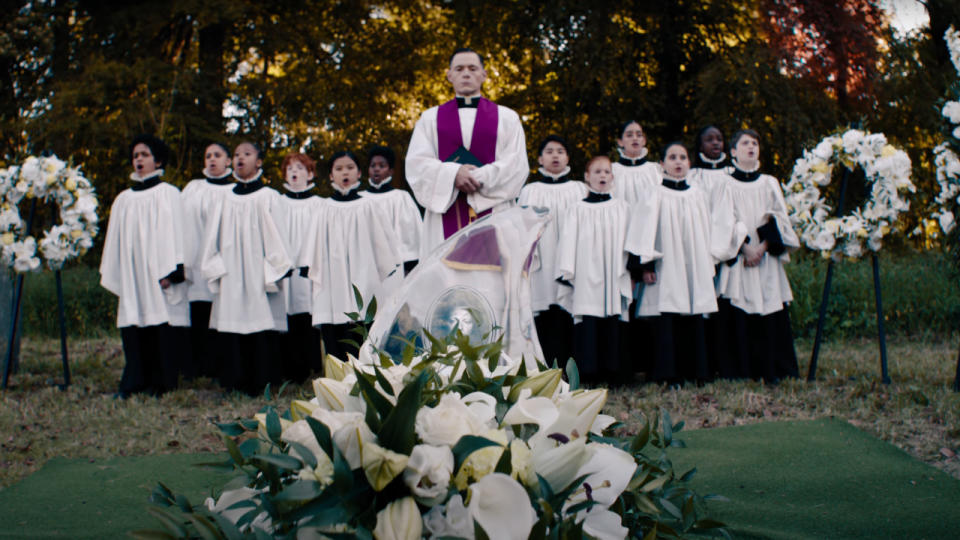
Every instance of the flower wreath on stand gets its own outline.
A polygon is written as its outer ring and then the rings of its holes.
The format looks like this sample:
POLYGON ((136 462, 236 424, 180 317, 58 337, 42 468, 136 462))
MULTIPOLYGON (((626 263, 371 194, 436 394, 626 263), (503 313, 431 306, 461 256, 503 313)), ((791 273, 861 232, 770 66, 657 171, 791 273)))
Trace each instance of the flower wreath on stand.
MULTIPOLYGON (((949 244, 956 257, 960 260, 960 248, 957 241, 960 233, 955 226, 955 213, 960 205, 960 106, 960 76, 948 93, 954 96, 955 100, 947 100, 942 107, 942 114, 948 121, 945 140, 933 150, 936 169, 936 178, 939 185, 939 192, 935 200, 936 209, 931 218, 936 219, 944 233, 952 240, 949 244)), ((951 59, 959 75, 960 75, 960 32, 950 26, 944 37, 950 52, 951 59)))
POLYGON ((900 214, 909 209, 909 202, 900 195, 906 191, 915 192, 915 185, 910 181, 911 162, 906 152, 889 144, 883 133, 873 134, 854 129, 824 137, 812 150, 805 150, 795 164, 791 177, 785 188, 785 199, 789 216, 803 243, 810 249, 821 252, 824 257, 839 257, 858 258, 864 254, 864 240, 868 249, 875 252, 881 250, 883 237, 896 230, 895 225, 900 214), (870 188, 870 196, 866 203, 847 215, 830 217, 831 209, 820 191, 831 183, 833 170, 839 164, 852 170, 858 166, 864 170, 866 180, 870 188))
POLYGON ((25 236, 27 225, 21 215, 18 205, 23 199, 33 199, 37 202, 49 202, 58 205, 60 223, 43 232, 38 249, 51 270, 60 270, 66 261, 80 256, 93 246, 93 239, 98 232, 97 199, 93 186, 81 173, 78 167, 72 167, 55 156, 45 157, 30 156, 21 164, 0 170, 0 259, 17 272, 36 271, 40 266, 37 241, 33 235, 25 236))

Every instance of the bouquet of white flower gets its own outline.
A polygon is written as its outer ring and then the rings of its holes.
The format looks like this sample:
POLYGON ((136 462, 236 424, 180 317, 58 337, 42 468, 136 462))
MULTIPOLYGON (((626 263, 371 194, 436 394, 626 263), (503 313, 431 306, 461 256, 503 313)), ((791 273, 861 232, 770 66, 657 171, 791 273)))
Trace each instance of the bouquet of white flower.
POLYGON ((21 165, 0 169, 0 257, 17 272, 36 271, 40 265, 40 259, 37 255, 38 242, 33 236, 20 237, 26 227, 17 205, 24 199, 54 203, 58 205, 60 223, 45 231, 39 243, 39 248, 49 268, 55 270, 61 268, 67 260, 80 256, 93 246, 93 239, 98 232, 97 199, 93 186, 81 173, 78 167, 72 167, 55 156, 41 157, 30 156, 21 165))
MULTIPOLYGON (((255 419, 220 425, 230 456, 229 464, 245 473, 226 486, 217 499, 195 507, 160 484, 152 499, 164 507, 151 510, 165 525, 167 534, 213 538, 375 538, 380 539, 467 538, 471 539, 677 537, 687 533, 727 535, 721 523, 702 517, 705 499, 682 485, 695 471, 677 477, 663 450, 682 444, 672 436, 682 425, 672 425, 666 413, 631 437, 614 437, 617 422, 601 412, 607 397, 607 389, 579 389, 575 363, 568 364, 569 385, 558 368, 528 374, 522 362, 503 357, 499 342, 475 347, 459 332, 444 341, 431 338, 431 351, 397 365, 387 360, 376 366, 326 357, 323 377, 314 381, 314 398, 295 401, 284 415, 267 406, 255 419)), ((155 532, 141 530, 133 535, 146 537, 155 532)))
MULTIPOLYGON (((960 208, 960 76, 947 93, 955 98, 945 100, 941 113, 947 120, 944 131, 944 141, 933 149, 936 177, 939 188, 939 192, 934 201, 935 209, 929 218, 936 220, 944 234, 949 238, 949 243, 956 259, 960 262, 960 236, 955 229, 955 214, 960 208)), ((953 62, 959 76, 960 74, 960 32, 950 27, 944 35, 953 62)))

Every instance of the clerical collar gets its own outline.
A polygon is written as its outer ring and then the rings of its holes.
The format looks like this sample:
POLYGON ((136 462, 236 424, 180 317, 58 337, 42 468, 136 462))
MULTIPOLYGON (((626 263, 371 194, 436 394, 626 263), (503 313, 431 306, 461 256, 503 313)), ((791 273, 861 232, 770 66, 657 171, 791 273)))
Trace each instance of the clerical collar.
POLYGON ((632 158, 625 155, 622 148, 617 148, 620 155, 619 163, 626 166, 639 166, 645 164, 647 161, 646 157, 648 153, 648 149, 643 148, 640 156, 636 158, 632 158))
POLYGON ((560 184, 568 181, 571 168, 568 166, 559 173, 555 174, 549 172, 541 166, 538 170, 541 176, 540 181, 549 184, 560 184))
POLYGON ((468 97, 456 96, 456 100, 458 108, 477 108, 479 100, 481 96, 472 96, 468 97))
POLYGON ((712 159, 700 152, 699 155, 700 168, 709 169, 713 170, 720 169, 724 167, 724 162, 726 159, 726 154, 722 152, 717 159, 712 159))
POLYGON ((359 181, 346 188, 342 188, 335 183, 331 184, 335 191, 332 197, 333 200, 342 202, 355 200, 360 198, 358 191, 360 185, 359 181))
POLYGON ((391 175, 379 183, 375 183, 371 180, 368 180, 369 187, 366 191, 370 193, 385 193, 390 191, 395 188, 391 185, 392 177, 391 175))
POLYGON ((262 169, 258 169, 255 175, 248 179, 244 179, 237 176, 236 171, 232 171, 232 176, 237 182, 241 184, 250 183, 256 181, 262 177, 263 171, 262 169))
POLYGON ((284 194, 288 197, 292 199, 306 199, 314 196, 315 194, 313 191, 314 184, 310 183, 304 188, 298 191, 294 190, 289 184, 285 183, 284 187, 286 190, 284 194))
POLYGON ((144 177, 135 172, 131 173, 130 178, 136 183, 130 188, 134 191, 140 191, 149 189, 161 183, 160 177, 164 174, 164 169, 157 169, 144 177))
POLYGON ((210 175, 207 169, 204 169, 203 174, 208 182, 212 184, 219 185, 226 185, 232 182, 231 177, 233 172, 231 168, 227 168, 224 174, 220 176, 214 176, 210 175))
POLYGON ((740 167, 736 160, 733 160, 733 166, 734 170, 731 176, 740 181, 745 182, 752 182, 758 179, 761 174, 759 171, 759 160, 757 163, 751 170, 745 170, 740 167))
POLYGON ((590 203, 596 203, 603 202, 611 200, 612 196, 609 192, 598 192, 588 188, 588 194, 584 201, 590 203))
POLYGON ((264 187, 265 187, 263 182, 258 175, 256 179, 248 182, 239 182, 235 184, 232 191, 236 194, 240 195, 244 195, 252 193, 264 187))
POLYGON ((675 179, 664 175, 662 178, 662 185, 667 188, 678 191, 683 191, 691 187, 687 183, 685 179, 675 179))

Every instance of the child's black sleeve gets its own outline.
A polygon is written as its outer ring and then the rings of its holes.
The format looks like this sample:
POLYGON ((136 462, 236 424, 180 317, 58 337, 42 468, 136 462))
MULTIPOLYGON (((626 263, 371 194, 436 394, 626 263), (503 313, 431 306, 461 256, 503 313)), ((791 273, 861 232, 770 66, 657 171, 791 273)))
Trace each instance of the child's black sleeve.
POLYGON ((767 223, 757 229, 757 233, 759 240, 767 242, 767 251, 774 256, 780 256, 785 252, 785 248, 774 218, 770 218, 767 223))

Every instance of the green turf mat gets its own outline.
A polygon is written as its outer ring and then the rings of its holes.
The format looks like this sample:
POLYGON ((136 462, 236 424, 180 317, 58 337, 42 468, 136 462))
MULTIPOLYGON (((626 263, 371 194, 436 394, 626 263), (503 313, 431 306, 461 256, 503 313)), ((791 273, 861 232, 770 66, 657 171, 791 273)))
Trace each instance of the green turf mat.
POLYGON ((102 459, 77 459, 55 458, 46 463, 40 471, 0 493, 0 538, 124 538, 127 531, 143 528, 160 529, 160 523, 147 512, 149 495, 160 480, 176 493, 186 495, 192 504, 199 504, 210 494, 211 488, 218 488, 232 478, 231 473, 195 467, 194 464, 227 459, 225 454, 188 454, 102 459))
POLYGON ((730 498, 730 502, 710 504, 711 515, 727 523, 734 538, 812 539, 870 538, 960 539, 960 481, 911 457, 897 447, 879 440, 843 421, 825 419, 806 422, 775 422, 726 428, 683 432, 677 435, 689 445, 687 449, 671 450, 670 455, 677 470, 683 472, 696 464, 698 472, 691 485, 700 493, 718 493, 730 498))
MULTIPOLYGON (((692 485, 701 493, 721 493, 731 502, 709 504, 712 515, 727 522, 735 538, 759 539, 898 538, 960 538, 960 481, 918 461, 892 445, 882 442, 842 421, 822 420, 806 422, 778 422, 680 433, 689 448, 671 450, 670 455, 680 473, 695 465, 699 469, 692 485)), ((196 504, 227 481, 231 474, 193 467, 194 463, 215 461, 222 456, 192 454, 91 460, 83 459, 54 459, 24 481, 0 492, 0 538, 121 538, 129 530, 160 527, 147 512, 149 494, 159 480, 196 504)))

